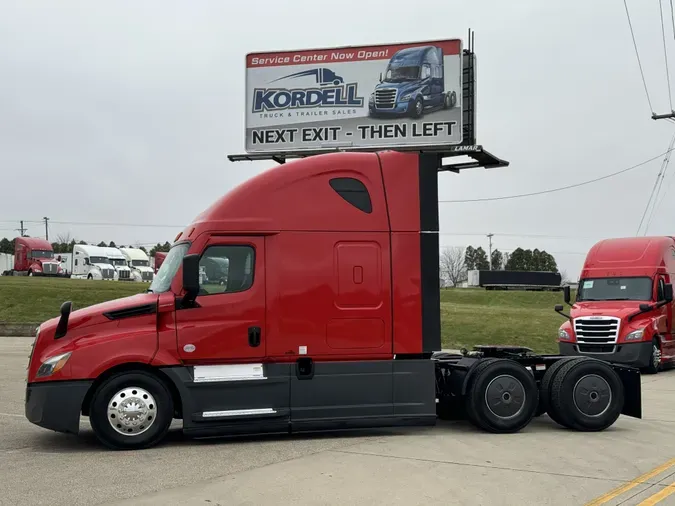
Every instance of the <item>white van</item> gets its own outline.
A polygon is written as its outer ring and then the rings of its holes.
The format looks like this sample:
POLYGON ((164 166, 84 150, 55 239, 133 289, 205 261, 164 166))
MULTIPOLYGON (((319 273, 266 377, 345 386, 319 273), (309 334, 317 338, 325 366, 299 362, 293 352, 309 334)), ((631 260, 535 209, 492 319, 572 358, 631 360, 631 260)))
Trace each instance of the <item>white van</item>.
POLYGON ((108 248, 106 248, 90 245, 83 245, 77 244, 73 246, 71 273, 72 278, 103 280, 118 280, 118 274, 108 258, 108 248))
POLYGON ((120 250, 126 259, 127 260, 127 264, 131 270, 131 276, 135 281, 144 282, 152 282, 154 275, 154 271, 150 265, 150 260, 147 254, 143 250, 135 248, 120 248, 120 250))

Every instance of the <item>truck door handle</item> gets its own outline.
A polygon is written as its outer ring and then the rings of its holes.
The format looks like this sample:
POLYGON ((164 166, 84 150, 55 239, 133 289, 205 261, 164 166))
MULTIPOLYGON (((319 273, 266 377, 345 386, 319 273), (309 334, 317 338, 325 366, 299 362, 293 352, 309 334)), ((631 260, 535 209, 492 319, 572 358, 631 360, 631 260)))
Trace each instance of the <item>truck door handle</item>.
POLYGON ((249 345, 252 347, 256 347, 260 345, 261 337, 261 327, 249 327, 248 331, 248 335, 249 345))

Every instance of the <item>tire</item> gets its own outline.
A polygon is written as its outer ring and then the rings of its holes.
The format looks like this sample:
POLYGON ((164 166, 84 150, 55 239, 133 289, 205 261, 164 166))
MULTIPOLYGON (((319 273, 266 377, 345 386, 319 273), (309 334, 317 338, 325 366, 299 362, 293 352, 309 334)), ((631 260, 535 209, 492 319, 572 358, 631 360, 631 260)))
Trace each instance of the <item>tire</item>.
POLYGON ((422 99, 419 95, 413 103, 412 113, 412 117, 416 119, 423 117, 424 113, 424 104, 422 99))
POLYGON ((154 375, 143 371, 134 371, 116 374, 104 381, 97 389, 92 398, 90 409, 90 424, 98 439, 107 447, 116 450, 129 450, 149 448, 159 443, 166 435, 172 422, 174 411, 173 399, 166 385, 154 375), (135 417, 119 412, 123 402, 128 407, 140 407, 142 412, 135 417))
POLYGON ((590 432, 601 431, 612 425, 620 415, 624 402, 624 394, 623 385, 618 375, 609 364, 600 360, 587 358, 586 360, 575 360, 569 361, 562 366, 551 383, 551 395, 550 400, 551 410, 555 412, 565 426, 579 431, 590 432))
POLYGON ((445 98, 444 96, 443 109, 447 110, 452 108, 455 107, 456 103, 456 93, 457 92, 453 91, 449 93, 446 93, 445 98))
POLYGON ((550 402, 551 394, 551 385, 554 378, 562 366, 572 360, 585 360, 590 358, 588 357, 581 356, 579 357, 566 357, 559 360, 554 363, 548 368, 541 381, 539 390, 540 394, 540 400, 539 407, 537 411, 540 415, 544 413, 548 413, 549 417, 558 424, 566 427, 561 418, 555 409, 552 409, 550 402))
POLYGON ((476 426, 486 431, 496 433, 511 433, 518 432, 528 424, 533 418, 539 402, 539 393, 533 376, 520 364, 512 360, 504 359, 493 359, 478 366, 469 381, 469 387, 466 399, 466 409, 469 420, 476 426))
POLYGON ((648 366, 644 370, 645 374, 657 374, 661 369, 661 360, 662 355, 661 351, 660 342, 658 338, 654 337, 652 341, 652 353, 650 357, 650 362, 648 366))

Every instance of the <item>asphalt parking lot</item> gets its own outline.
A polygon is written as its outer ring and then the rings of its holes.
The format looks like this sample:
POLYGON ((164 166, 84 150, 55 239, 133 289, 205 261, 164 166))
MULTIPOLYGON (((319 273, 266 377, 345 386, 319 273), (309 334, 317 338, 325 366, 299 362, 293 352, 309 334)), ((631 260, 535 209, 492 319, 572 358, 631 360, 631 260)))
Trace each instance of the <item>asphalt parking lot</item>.
POLYGON ((82 422, 83 433, 78 437, 57 434, 32 425, 23 417, 24 375, 31 342, 30 338, 0 338, 0 505, 98 505, 102 504, 171 505, 383 504, 425 505, 432 504, 478 505, 548 504, 553 505, 675 505, 675 441, 670 432, 675 426, 675 370, 643 378, 643 420, 621 417, 615 426, 602 433, 584 434, 561 429, 545 416, 535 420, 524 432, 512 435, 487 435, 462 422, 443 422, 433 428, 377 431, 367 433, 293 437, 188 440, 178 430, 172 431, 165 445, 141 452, 113 452, 103 449, 93 437, 86 418, 82 422))

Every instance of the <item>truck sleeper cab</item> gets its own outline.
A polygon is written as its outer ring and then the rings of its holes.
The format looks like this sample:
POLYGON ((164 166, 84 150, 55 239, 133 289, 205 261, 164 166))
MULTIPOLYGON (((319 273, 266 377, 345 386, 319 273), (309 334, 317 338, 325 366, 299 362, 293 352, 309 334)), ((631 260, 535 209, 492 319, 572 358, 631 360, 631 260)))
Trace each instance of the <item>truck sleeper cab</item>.
POLYGON ((448 109, 456 106, 456 91, 445 91, 443 52, 441 48, 433 46, 422 46, 403 49, 397 51, 388 63, 384 76, 380 75, 380 81, 369 98, 369 115, 373 117, 394 116, 406 115, 412 118, 421 118, 425 112, 431 112, 440 108, 448 109))
MULTIPOLYGON (((25 410, 28 421, 52 430, 77 434, 81 415, 87 416, 98 438, 111 448, 144 448, 161 441, 174 417, 182 420, 184 433, 194 436, 290 432, 406 425, 425 426, 436 424, 438 402, 446 407, 466 398, 470 420, 487 431, 508 432, 522 429, 540 409, 538 383, 556 358, 527 356, 522 364, 510 359, 475 356, 434 355, 440 348, 440 297, 438 283, 438 234, 420 232, 437 228, 437 213, 429 213, 423 202, 436 202, 437 181, 423 165, 424 154, 385 152, 324 154, 289 163, 244 182, 204 211, 178 236, 147 292, 73 311, 68 301, 61 307, 61 315, 40 325, 29 363, 25 410), (507 408, 491 412, 485 398, 498 403, 508 394, 507 408), (502 391, 513 384, 513 395, 502 391)), ((571 428, 599 430, 614 423, 620 413, 639 417, 639 372, 613 368, 600 361, 581 360, 559 370, 570 378, 555 393, 569 397, 583 372, 606 377, 614 393, 607 401, 606 415, 591 419, 570 408, 558 417, 571 428)))
POLYGON ((131 270, 131 275, 134 281, 141 282, 151 282, 154 276, 154 272, 150 265, 150 260, 147 254, 143 250, 136 248, 120 248, 120 250, 126 259, 127 260, 127 264, 131 270))
POLYGON ((675 240, 671 237, 633 237, 602 240, 594 245, 587 255, 581 274, 576 300, 571 304, 569 287, 565 291, 565 301, 571 306, 570 319, 561 325, 558 335, 560 354, 570 356, 589 356, 617 363, 631 365, 651 374, 657 373, 661 368, 671 365, 675 359, 675 340, 673 336, 673 291, 672 284, 675 273, 675 240))
POLYGON ((71 272, 71 277, 75 278, 93 280, 106 280, 110 281, 118 279, 118 275, 108 256, 108 248, 97 246, 76 244, 73 248, 71 272))
POLYGON ((115 270, 115 279, 121 281, 132 281, 131 270, 127 264, 126 258, 118 248, 112 247, 103 248, 104 253, 115 270))
POLYGON ((29 237, 19 237, 15 239, 14 264, 13 269, 3 272, 3 275, 51 276, 65 276, 60 260, 56 258, 51 244, 45 239, 29 237))

